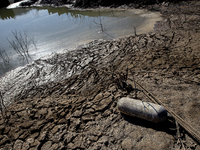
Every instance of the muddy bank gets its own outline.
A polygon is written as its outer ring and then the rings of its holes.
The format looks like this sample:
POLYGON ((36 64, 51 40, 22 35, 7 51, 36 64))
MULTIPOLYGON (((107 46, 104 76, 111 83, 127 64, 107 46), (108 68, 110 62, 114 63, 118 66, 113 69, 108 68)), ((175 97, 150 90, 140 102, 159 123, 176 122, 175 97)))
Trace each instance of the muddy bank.
MULTIPOLYGON (((135 97, 135 91, 137 91, 137 98, 145 101, 149 101, 140 88, 134 85, 133 77, 159 99, 179 115, 198 131, 200 130, 199 121, 200 115, 199 111, 200 105, 199 97, 200 83, 200 59, 199 46, 200 29, 198 25, 200 22, 200 2, 186 2, 181 5, 163 6, 162 7, 155 5, 154 9, 160 10, 166 16, 166 20, 157 24, 156 30, 149 33, 136 36, 132 36, 111 41, 94 41, 79 48, 75 51, 64 54, 57 54, 51 58, 41 59, 32 64, 18 70, 18 74, 11 73, 0 80, 7 80, 1 84, 1 90, 4 96, 7 94, 12 96, 12 100, 17 102, 10 106, 1 118, 0 123, 0 148, 5 149, 116 149, 182 149, 181 142, 177 142, 176 127, 173 122, 165 122, 160 124, 156 124, 121 114, 117 108, 117 100, 124 96, 135 97)), ((181 130, 181 138, 186 149, 200 149, 199 145, 183 130, 181 130)))

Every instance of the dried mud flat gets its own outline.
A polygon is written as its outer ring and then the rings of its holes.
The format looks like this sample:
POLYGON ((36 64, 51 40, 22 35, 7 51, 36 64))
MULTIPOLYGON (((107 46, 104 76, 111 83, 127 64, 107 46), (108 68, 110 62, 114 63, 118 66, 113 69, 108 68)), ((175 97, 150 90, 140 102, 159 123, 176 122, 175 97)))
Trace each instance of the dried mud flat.
POLYGON ((200 36, 200 3, 194 1, 190 2, 185 2, 178 6, 174 5, 168 6, 164 5, 158 6, 154 5, 152 9, 158 9, 166 18, 163 22, 157 23, 156 30, 146 34, 136 36, 132 36, 112 41, 94 41, 79 49, 75 52, 70 52, 66 54, 58 54, 50 59, 41 59, 32 64, 25 67, 18 71, 20 75, 12 75, 16 78, 5 83, 15 83, 14 86, 8 84, 7 88, 0 87, 4 96, 10 94, 15 103, 8 107, 4 117, 0 115, 0 149, 26 150, 27 149, 56 149, 143 149, 183 149, 183 144, 185 149, 194 149, 199 150, 200 146, 182 129, 180 130, 182 142, 178 142, 176 132, 176 125, 172 122, 168 121, 158 124, 153 123, 121 114, 117 108, 117 102, 122 96, 134 97, 137 90, 137 98, 146 101, 150 101, 144 95, 142 90, 137 86, 135 87, 133 78, 148 90, 197 130, 200 131, 200 51, 200 46, 199 42, 200 36), (57 77, 51 82, 44 77, 46 76, 53 76, 57 77), (29 76, 30 70, 36 70, 35 74, 29 76), (50 70, 45 69, 46 66, 50 66, 50 70), (27 76, 26 81, 21 80, 27 76), (14 95, 11 94, 16 91, 14 95))

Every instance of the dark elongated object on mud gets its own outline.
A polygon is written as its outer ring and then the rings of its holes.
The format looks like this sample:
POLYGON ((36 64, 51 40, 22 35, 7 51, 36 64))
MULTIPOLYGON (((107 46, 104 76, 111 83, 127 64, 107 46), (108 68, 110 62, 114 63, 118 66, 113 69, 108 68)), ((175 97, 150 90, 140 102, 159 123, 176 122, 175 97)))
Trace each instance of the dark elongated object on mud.
POLYGON ((161 122, 167 119, 167 111, 163 106, 156 104, 148 102, 146 102, 139 100, 134 99, 126 97, 122 98, 118 101, 118 109, 123 113, 132 116, 144 119, 149 121, 156 122, 156 123, 161 122))

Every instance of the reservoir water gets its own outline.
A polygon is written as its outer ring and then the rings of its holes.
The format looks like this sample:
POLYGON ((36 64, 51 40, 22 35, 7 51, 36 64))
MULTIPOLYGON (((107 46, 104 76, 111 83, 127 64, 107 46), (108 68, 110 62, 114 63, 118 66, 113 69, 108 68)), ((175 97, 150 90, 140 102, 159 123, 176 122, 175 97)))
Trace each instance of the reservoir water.
POLYGON ((0 55, 0 75, 1 75, 8 71, 26 63, 21 61, 19 55, 12 47, 8 41, 12 41, 14 39, 13 32, 23 33, 26 32, 28 37, 34 39, 35 47, 33 46, 29 47, 29 53, 31 60, 35 60, 46 55, 57 52, 61 52, 65 50, 71 50, 80 45, 95 39, 102 39, 109 40, 117 38, 135 34, 135 28, 137 34, 146 33, 153 29, 154 25, 157 21, 161 20, 161 18, 158 14, 140 10, 107 9, 83 10, 71 10, 65 7, 60 7, 56 8, 50 7, 33 7, 31 8, 22 8, 8 9, 4 8, 0 9, 0 50, 3 55, 0 55), (9 63, 9 67, 5 65, 5 56, 9 63))

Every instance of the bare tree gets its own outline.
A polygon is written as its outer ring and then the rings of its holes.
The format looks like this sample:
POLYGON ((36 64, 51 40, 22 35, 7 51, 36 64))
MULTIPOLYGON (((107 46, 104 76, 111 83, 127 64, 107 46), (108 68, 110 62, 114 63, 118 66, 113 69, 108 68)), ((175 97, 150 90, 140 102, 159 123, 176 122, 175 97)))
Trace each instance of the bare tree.
POLYGON ((101 32, 104 32, 105 30, 103 26, 103 24, 100 11, 99 9, 99 17, 98 18, 99 22, 97 22, 94 20, 93 22, 98 26, 100 26, 101 30, 101 32))
POLYGON ((25 59, 28 64, 30 62, 28 61, 32 59, 31 58, 29 54, 29 50, 31 46, 34 46, 36 50, 37 49, 36 46, 34 38, 29 37, 27 31, 23 31, 23 32, 15 30, 16 31, 12 31, 13 36, 14 36, 12 40, 7 39, 10 44, 15 51, 24 59, 25 59))
POLYGON ((0 63, 0 71, 3 71, 3 73, 10 70, 12 68, 10 64, 10 59, 4 48, 1 48, 0 46, 0 59, 2 59, 2 63, 0 63))
POLYGON ((142 18, 138 18, 133 26, 134 31, 134 35, 137 36, 137 29, 142 23, 145 19, 143 16, 142 18))

